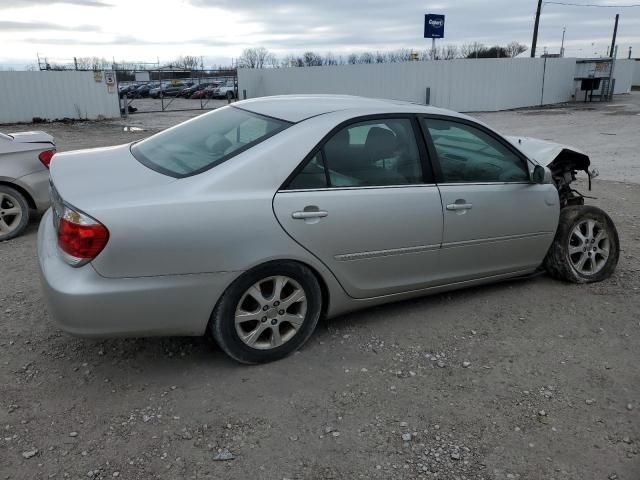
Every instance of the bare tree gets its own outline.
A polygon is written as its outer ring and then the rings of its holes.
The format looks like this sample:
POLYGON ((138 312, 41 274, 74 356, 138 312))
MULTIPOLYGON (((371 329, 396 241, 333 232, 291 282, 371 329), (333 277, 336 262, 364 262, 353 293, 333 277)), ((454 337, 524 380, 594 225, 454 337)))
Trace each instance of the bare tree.
POLYGON ((74 59, 76 68, 80 70, 100 70, 104 69, 109 68, 109 62, 104 58, 95 56, 93 57, 75 57, 74 59))
POLYGON ((375 59, 374 55, 370 52, 364 52, 359 56, 358 61, 358 63, 366 64, 370 64, 375 63, 375 59))
POLYGON ((264 68, 265 66, 273 63, 271 58, 273 54, 263 47, 259 47, 255 48, 250 48, 244 49, 240 57, 238 58, 237 63, 238 67, 243 68, 264 68))
POLYGON ((357 55, 353 53, 351 54, 349 54, 347 58, 347 63, 350 64, 355 64, 359 63, 358 60, 359 60, 357 55))
POLYGON ((200 57, 192 56, 189 55, 185 56, 181 56, 176 59, 173 63, 174 66, 182 69, 189 70, 194 70, 200 68, 201 61, 200 57))
POLYGON ((446 60, 457 58, 459 54, 458 50, 458 46, 449 44, 442 47, 441 46, 440 57, 446 60))
POLYGON ((338 61, 334 55, 330 52, 329 52, 324 55, 324 56, 322 60, 322 64, 325 65, 329 66, 334 65, 338 65, 338 61))
POLYGON ((388 59, 386 54, 383 52, 381 52, 377 51, 375 55, 375 63, 388 63, 388 59))
POLYGON ((515 41, 513 41, 506 45, 505 49, 508 55, 513 58, 517 57, 520 54, 528 50, 528 46, 523 44, 521 44, 515 41))
POLYGON ((303 60, 304 66, 321 66, 323 63, 322 57, 314 52, 310 51, 308 51, 303 54, 303 60))
POLYGON ((480 52, 486 48, 482 43, 475 42, 468 44, 463 44, 460 49, 461 56, 464 58, 477 58, 480 52))

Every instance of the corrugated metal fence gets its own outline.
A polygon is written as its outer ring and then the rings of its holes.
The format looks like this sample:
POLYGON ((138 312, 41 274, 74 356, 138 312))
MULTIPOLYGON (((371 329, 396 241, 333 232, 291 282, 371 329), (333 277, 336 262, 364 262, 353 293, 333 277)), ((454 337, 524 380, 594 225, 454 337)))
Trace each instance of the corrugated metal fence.
POLYGON ((634 70, 632 80, 632 85, 635 86, 640 86, 640 59, 635 59, 633 62, 634 66, 634 70))
MULTIPOLYGON (((241 99, 245 90, 247 98, 270 95, 311 93, 340 93, 425 103, 429 87, 431 105, 459 111, 492 111, 565 102, 570 101, 575 93, 574 77, 576 68, 576 58, 518 58, 514 59, 467 59, 427 62, 411 62, 391 64, 376 64, 268 69, 239 69, 238 74, 239 92, 241 99)), ((620 61, 620 70, 627 70, 620 61)))
POLYGON ((112 118, 121 115, 115 85, 111 94, 108 90, 104 75, 100 71, 97 80, 92 71, 51 71, 17 72, 0 72, 0 123, 31 122, 35 117, 50 120, 67 118, 82 119, 112 118))

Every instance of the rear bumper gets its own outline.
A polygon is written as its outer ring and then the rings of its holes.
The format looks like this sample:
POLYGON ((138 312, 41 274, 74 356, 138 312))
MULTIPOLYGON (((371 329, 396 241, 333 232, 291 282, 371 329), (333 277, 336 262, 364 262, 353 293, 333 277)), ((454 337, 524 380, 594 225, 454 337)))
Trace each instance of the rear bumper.
POLYGON ((41 281, 49 313, 62 329, 74 335, 102 337, 122 336, 185 335, 204 335, 212 311, 218 299, 238 273, 231 272, 190 275, 177 275, 133 278, 107 278, 100 276, 90 264, 75 269, 62 261, 57 250, 55 233, 50 210, 41 219, 37 244, 41 281))

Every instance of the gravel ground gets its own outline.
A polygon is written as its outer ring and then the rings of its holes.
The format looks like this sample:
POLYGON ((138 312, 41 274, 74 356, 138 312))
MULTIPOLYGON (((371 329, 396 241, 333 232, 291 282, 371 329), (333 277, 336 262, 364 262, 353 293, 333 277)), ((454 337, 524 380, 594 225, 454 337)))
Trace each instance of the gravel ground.
MULTIPOLYGON (((0 245, 0 479, 72 478, 175 479, 405 479, 640 479, 640 184, 595 180, 592 203, 608 210, 618 228, 623 249, 615 276, 597 285, 567 285, 544 276, 455 292, 370 309, 322 323, 305 348, 290 358, 268 365, 249 367, 233 364, 205 338, 172 338, 97 340, 76 339, 60 332, 47 315, 38 284, 35 251, 36 224, 22 237, 0 245)), ((586 125, 599 115, 607 119, 617 136, 596 136, 597 159, 622 157, 639 148, 638 117, 608 114, 604 104, 591 111, 572 108, 569 114, 525 111, 483 114, 482 119, 520 133, 545 132, 562 142, 581 135, 566 120, 586 125)), ((60 150, 120 143, 151 133, 187 116, 174 114, 132 116, 127 123, 148 129, 143 132, 124 132, 122 122, 55 124, 45 127, 56 136, 60 150)), ((599 166, 604 178, 627 176, 614 165, 599 166)))

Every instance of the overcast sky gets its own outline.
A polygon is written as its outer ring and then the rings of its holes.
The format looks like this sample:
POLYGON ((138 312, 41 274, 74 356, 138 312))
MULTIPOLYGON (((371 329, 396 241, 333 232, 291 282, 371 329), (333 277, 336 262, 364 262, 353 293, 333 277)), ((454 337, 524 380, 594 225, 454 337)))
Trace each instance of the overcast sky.
MULTIPOLYGON (((36 62, 36 53, 52 61, 71 62, 73 57, 96 56, 119 60, 146 62, 168 62, 180 55, 204 56, 205 64, 228 64, 247 47, 263 46, 280 56, 310 50, 340 54, 370 50, 392 50, 400 48, 428 48, 429 44, 423 37, 424 13, 442 13, 446 15, 445 39, 438 42, 458 45, 475 41, 490 45, 518 41, 530 47, 536 0, 441 0, 433 2, 413 0, 304 0, 0 0, 0 65, 21 68, 36 62)), ((629 46, 633 46, 634 56, 640 56, 640 8, 591 8, 546 4, 543 9, 538 46, 540 54, 546 46, 551 53, 559 51, 563 25, 567 28, 565 47, 567 56, 603 56, 610 42, 615 13, 621 14, 618 36, 619 56, 627 56, 629 46)), ((640 5, 640 0, 558 0, 567 2, 606 5, 640 5)))

